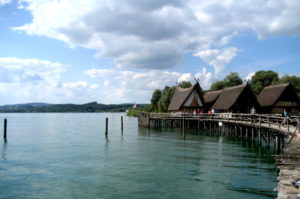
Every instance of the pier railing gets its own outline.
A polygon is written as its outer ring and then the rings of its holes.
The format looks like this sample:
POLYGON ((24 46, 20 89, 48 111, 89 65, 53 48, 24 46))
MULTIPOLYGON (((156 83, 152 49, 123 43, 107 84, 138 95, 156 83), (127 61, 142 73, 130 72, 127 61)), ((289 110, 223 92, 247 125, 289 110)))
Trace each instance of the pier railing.
POLYGON ((254 114, 232 113, 218 113, 212 114, 202 113, 198 114, 184 113, 150 113, 149 118, 152 119, 177 119, 192 120, 213 121, 233 123, 238 123, 247 124, 258 127, 264 127, 278 130, 282 131, 286 133, 292 133, 291 130, 295 128, 300 119, 300 116, 295 116, 283 117, 278 114, 254 114))

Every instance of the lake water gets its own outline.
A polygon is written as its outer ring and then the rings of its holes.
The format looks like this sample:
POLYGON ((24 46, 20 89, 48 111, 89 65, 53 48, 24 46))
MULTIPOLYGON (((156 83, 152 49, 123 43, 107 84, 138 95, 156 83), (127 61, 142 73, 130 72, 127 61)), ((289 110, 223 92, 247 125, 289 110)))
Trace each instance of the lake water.
POLYGON ((0 114, 1 123, 0 128, 1 135, 0 144, 0 198, 44 199, 69 198, 99 198, 103 199, 122 198, 145 198, 149 199, 172 198, 207 198, 211 199, 216 198, 242 199, 253 198, 274 198, 277 193, 273 191, 277 184, 277 173, 271 151, 253 144, 229 137, 194 131, 189 131, 185 142, 182 138, 180 130, 157 130, 138 127, 136 118, 124 116, 124 131, 122 136, 120 126, 120 114, 96 113, 36 113, 32 114, 0 114), (3 118, 8 117, 8 141, 5 145, 2 139, 3 118), (105 138, 105 117, 109 117, 109 136, 105 138))

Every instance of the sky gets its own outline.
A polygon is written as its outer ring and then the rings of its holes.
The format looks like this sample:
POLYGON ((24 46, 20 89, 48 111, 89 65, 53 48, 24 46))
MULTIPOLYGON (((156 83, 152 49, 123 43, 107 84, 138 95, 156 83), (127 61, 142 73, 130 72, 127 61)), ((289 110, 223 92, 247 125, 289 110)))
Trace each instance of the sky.
POLYGON ((190 81, 194 83, 196 77, 204 90, 209 88, 212 83, 222 79, 231 72, 238 72, 243 79, 249 79, 258 70, 273 70, 281 76, 285 74, 300 76, 300 4, 298 0, 174 0, 25 0, 0 0, 0 105, 9 104, 37 102, 56 103, 70 103, 81 104, 95 101, 106 104, 131 103, 149 103, 153 90, 175 85, 181 81, 190 81))

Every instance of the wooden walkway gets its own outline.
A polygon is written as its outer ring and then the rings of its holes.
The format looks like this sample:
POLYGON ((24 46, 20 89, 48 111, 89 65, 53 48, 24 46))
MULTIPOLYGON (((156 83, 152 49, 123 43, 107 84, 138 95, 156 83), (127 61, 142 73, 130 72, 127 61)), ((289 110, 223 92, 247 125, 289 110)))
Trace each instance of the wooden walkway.
POLYGON ((280 170, 278 179, 279 181, 277 190, 278 192, 278 199, 293 199, 300 198, 300 189, 295 187, 292 183, 293 182, 299 180, 300 182, 300 139, 298 138, 294 138, 296 139, 292 139, 290 143, 284 148, 284 153, 280 155, 277 156, 277 165, 279 169, 280 170))
POLYGON ((278 185, 277 189, 278 193, 278 199, 293 199, 300 198, 300 188, 297 188, 292 184, 298 180, 300 186, 300 139, 296 136, 300 131, 300 117, 291 117, 285 120, 284 118, 278 115, 246 114, 221 113, 217 114, 201 114, 197 115, 187 114, 180 114, 150 113, 141 113, 138 119, 139 121, 139 125, 154 128, 182 128, 183 133, 183 137, 185 140, 185 128, 194 128, 204 130, 216 131, 226 135, 242 137, 250 141, 256 141, 260 144, 264 141, 269 148, 272 141, 276 150, 279 154, 276 157, 277 166, 279 170, 278 185), (284 120, 284 125, 281 124, 284 120))

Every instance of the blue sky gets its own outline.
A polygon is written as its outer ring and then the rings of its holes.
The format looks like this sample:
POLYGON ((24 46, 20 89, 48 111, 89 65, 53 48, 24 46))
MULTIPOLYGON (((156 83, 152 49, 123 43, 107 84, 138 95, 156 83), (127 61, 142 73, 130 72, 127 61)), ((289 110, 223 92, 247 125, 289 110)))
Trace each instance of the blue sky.
POLYGON ((221 2, 217 0, 204 1, 200 0, 88 0, 83 1, 71 0, 0 0, 0 104, 8 104, 34 102, 63 103, 85 103, 93 101, 100 103, 148 103, 154 89, 172 86, 182 80, 193 81, 194 77, 199 78, 201 86, 206 89, 215 81, 222 79, 230 72, 238 72, 242 78, 249 78, 255 72, 261 70, 274 70, 281 75, 285 74, 300 75, 300 4, 295 0, 270 0, 266 1, 256 0, 251 1, 225 0, 221 2))

